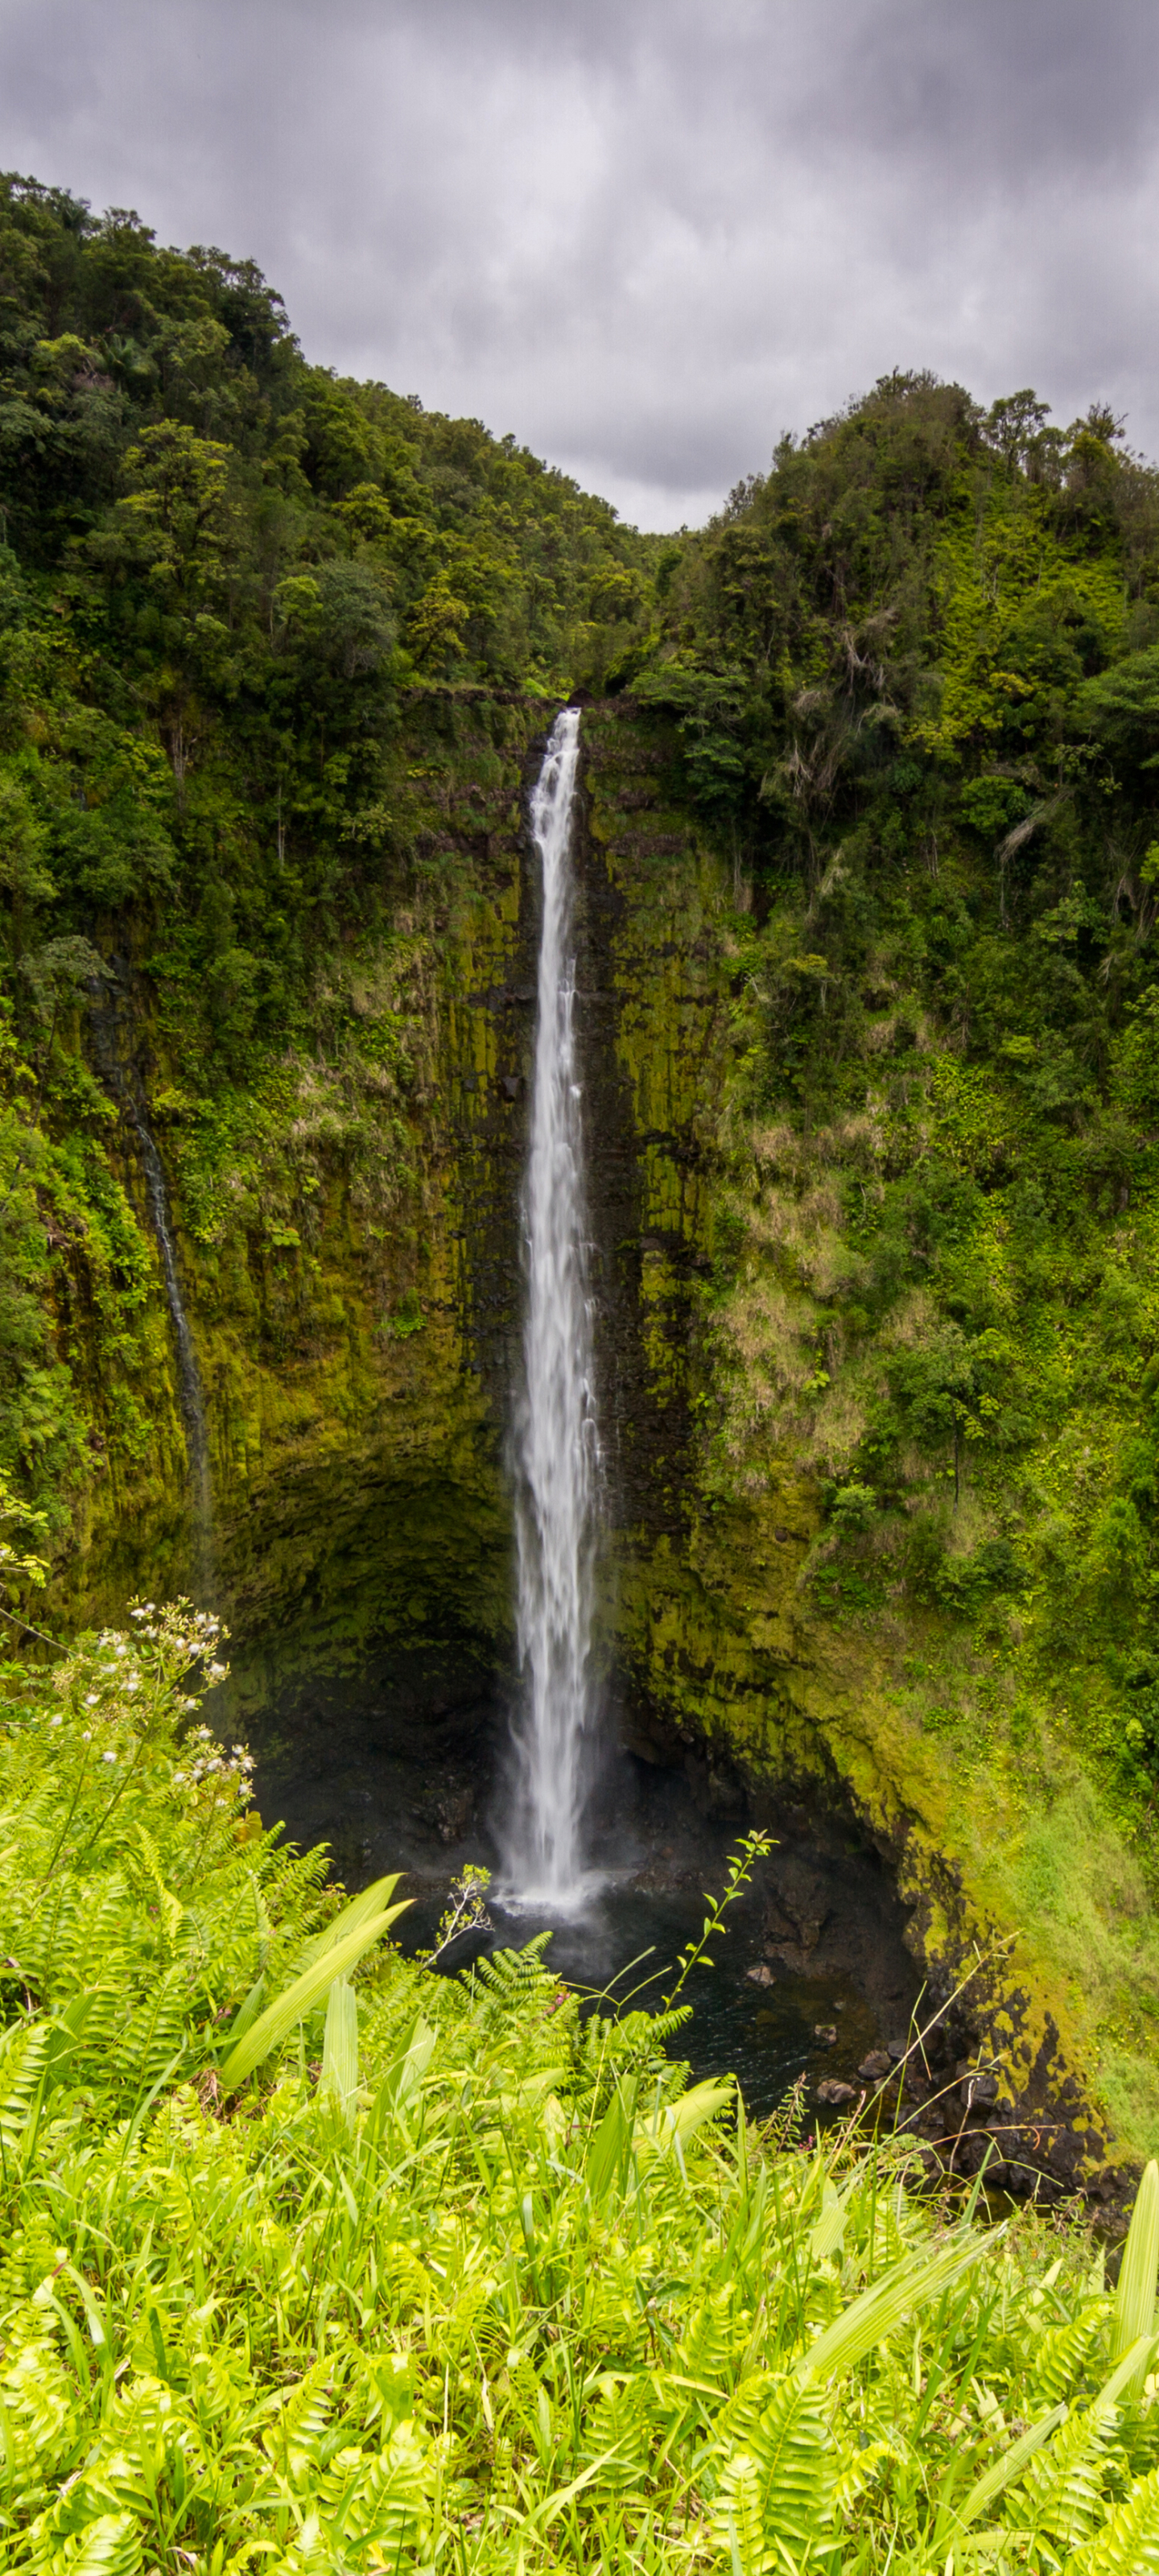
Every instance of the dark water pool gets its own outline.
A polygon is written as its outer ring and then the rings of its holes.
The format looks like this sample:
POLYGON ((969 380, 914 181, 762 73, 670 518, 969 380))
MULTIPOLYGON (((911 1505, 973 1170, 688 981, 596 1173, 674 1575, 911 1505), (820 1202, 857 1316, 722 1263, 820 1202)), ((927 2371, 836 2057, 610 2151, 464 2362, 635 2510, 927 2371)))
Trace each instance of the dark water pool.
MULTIPOLYGON (((452 1881, 467 1862, 497 1867, 490 1822, 500 1795, 505 1722, 484 1677, 465 1665, 394 1661, 359 1678, 305 1682, 246 1722, 257 1761, 256 1798, 267 1823, 281 1819, 294 1842, 330 1845, 336 1875, 352 1890, 387 1871, 402 1870, 412 1909, 399 1923, 400 1943, 411 1952, 430 1946, 452 1881)), ((776 1843, 711 1947, 712 1967, 694 1969, 683 1992, 694 2014, 672 2045, 697 2077, 736 2072, 752 2117, 767 2117, 802 2074, 811 2104, 822 2076, 851 2080, 867 2050, 904 2034, 918 1990, 918 1975, 903 1942, 905 1919, 890 1873, 845 1822, 787 1799, 761 1814, 776 1843)), ((581 1920, 552 1923, 547 1961, 571 1985, 621 1995, 652 1978, 639 2000, 659 2002, 673 1984, 677 1954, 701 1931, 706 1890, 723 1888, 731 1854, 750 1823, 742 1798, 725 1815, 713 1809, 695 1765, 673 1770, 622 1753, 610 1756, 592 1825, 595 1860, 606 1881, 581 1920)), ((547 1924, 543 1915, 510 1913, 493 1903, 491 1943, 518 1946, 547 1924)), ((451 1972, 471 1958, 464 1942, 448 1961, 451 1972)))
MULTIPOLYGON (((763 1904, 759 1895, 738 1900, 709 1946, 712 1965, 692 1968, 678 2000, 692 2006, 692 2017, 670 2043, 670 2054, 687 2060, 696 2078, 734 2073, 740 2078, 750 2116, 761 2120, 774 2112, 798 2078, 851 2072, 879 2035, 879 2019, 850 1977, 833 1973, 797 1974, 767 1954, 763 1904), (817 2040, 817 2026, 837 2030, 836 2044, 817 2040), (751 1968, 768 1971, 769 1983, 757 1983, 748 1973, 751 1968)), ((642 1889, 629 1883, 602 1890, 581 1918, 560 1921, 490 1903, 491 1935, 464 1939, 447 1955, 447 1973, 466 1966, 481 1948, 520 1947, 538 1930, 551 1930, 544 1962, 602 2011, 628 2002, 657 2008, 676 1984, 678 1955, 699 1935, 706 1910, 702 1894, 693 1888, 642 1889)), ((412 1954, 434 1942, 440 1912, 440 1897, 424 1892, 397 1930, 401 1948, 412 1954)))

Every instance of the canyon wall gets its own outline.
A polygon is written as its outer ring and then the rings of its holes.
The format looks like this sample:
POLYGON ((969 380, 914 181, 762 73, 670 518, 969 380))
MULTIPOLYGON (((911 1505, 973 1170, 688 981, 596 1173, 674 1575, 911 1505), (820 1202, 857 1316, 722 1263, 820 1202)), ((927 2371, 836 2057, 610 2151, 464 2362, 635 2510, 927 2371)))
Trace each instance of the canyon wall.
MULTIPOLYGON (((538 927, 522 802, 546 732, 541 703, 448 696, 423 706, 423 754, 437 774, 426 891, 394 897, 389 929, 345 969, 343 1024, 362 1070, 356 1103, 335 1051, 288 1049, 280 1087, 234 1165, 225 1153, 209 1223, 183 1190, 180 1068, 168 1060, 148 995, 126 960, 117 1004, 118 1060, 164 1159, 179 1283, 201 1378, 212 1492, 212 1527, 199 1527, 176 1346, 137 1127, 110 1090, 108 1164, 136 1211, 152 1267, 147 1358, 137 1397, 149 1423, 148 1447, 118 1448, 106 1350, 78 1261, 66 1270, 58 1323, 107 1432, 52 1589, 55 1616, 73 1625, 120 1615, 128 1594, 201 1586, 233 1631, 234 1709, 241 1719, 289 1682, 395 1656, 440 1687, 448 1671, 503 1674, 511 1657, 511 1536, 503 1451, 519 1328, 519 1183, 524 1150, 538 927), (406 1076, 362 1077, 391 1048, 373 1035, 406 1026, 406 1076), (387 1163, 367 1161, 364 1126, 392 1136, 387 1163)), ((683 1765, 701 1797, 727 1814, 835 1810, 895 1868, 936 2001, 964 1974, 974 2049, 1003 2061, 1001 2112, 1052 2187, 1106 2175, 1110 2124, 1099 2105, 1094 2021, 1034 1926, 1018 1922, 996 1861, 1010 1827, 1000 1776, 963 1786, 943 1748, 907 1710, 901 1674, 915 1633, 828 1617, 802 1575, 821 1522, 815 1483, 785 1454, 750 1494, 713 1471, 715 1314, 728 1261, 727 1125, 738 888, 671 799, 665 739, 621 698, 585 710, 578 978, 590 1155, 597 1363, 611 1546, 600 1618, 610 1693, 625 1741, 646 1760, 683 1765)))

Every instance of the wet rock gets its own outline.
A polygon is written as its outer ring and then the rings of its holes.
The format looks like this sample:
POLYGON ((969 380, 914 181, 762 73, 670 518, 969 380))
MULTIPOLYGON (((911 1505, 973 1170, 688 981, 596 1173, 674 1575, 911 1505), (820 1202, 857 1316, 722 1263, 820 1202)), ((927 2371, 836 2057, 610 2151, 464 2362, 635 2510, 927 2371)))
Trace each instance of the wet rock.
POLYGON ((769 1987, 773 1981, 771 1968, 764 1962, 759 1962, 748 1969, 746 1973, 748 1980, 762 1987, 769 1987))
POLYGON ((827 2047, 832 2047, 836 2045, 838 2036, 836 2026, 832 2024, 819 2023, 814 2025, 813 2036, 818 2043, 827 2047))
POLYGON ((860 2078, 866 2083, 876 2083, 887 2077, 891 2071, 891 2062, 888 2052, 882 2048, 870 2052, 860 2064, 857 2071, 860 2078))
POLYGON ((437 1802, 435 1812, 438 1832, 441 1840, 448 1844, 462 1839, 470 1827, 474 1806, 474 1794, 470 1784, 460 1783, 447 1788, 437 1802))
POLYGON ((999 2090, 998 2078, 992 2073, 972 2068, 967 2070, 959 2087, 959 2098, 966 2111, 990 2105, 997 2101, 999 2090))
POLYGON ((850 2084, 837 2079, 824 2079, 817 2085, 816 2092, 818 2102, 833 2107, 840 2107, 856 2100, 856 2088, 850 2084))
POLYGON ((711 1813, 723 1815, 744 1814, 747 1802, 744 1786, 730 1765, 718 1763, 709 1767, 708 1776, 708 1805, 711 1813))

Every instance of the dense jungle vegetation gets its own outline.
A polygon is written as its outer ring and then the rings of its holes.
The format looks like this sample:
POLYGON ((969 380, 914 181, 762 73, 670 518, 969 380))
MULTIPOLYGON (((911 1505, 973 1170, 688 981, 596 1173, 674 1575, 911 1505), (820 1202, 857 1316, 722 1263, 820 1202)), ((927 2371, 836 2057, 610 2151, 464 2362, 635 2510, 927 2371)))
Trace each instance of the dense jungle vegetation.
MULTIPOLYGON (((151 1116, 190 1240, 210 1251, 241 1224, 296 1261, 329 1157, 353 1173, 366 1226, 390 1234, 412 1178, 438 960, 460 896, 461 855, 511 793, 510 708, 583 691, 631 703, 675 803, 726 866, 733 1053, 724 1098, 704 1103, 716 1222, 698 1353, 699 1510, 759 1497, 787 1457, 814 1482, 824 1520, 805 1578, 819 1617, 893 1644, 910 1707, 964 1784, 1009 1777, 1026 1796, 1017 1897, 1053 1916, 1067 1974, 1106 1995, 1105 2039, 1155 2067, 1154 1816, 1159 1780, 1156 1265, 1159 487, 1103 411, 1061 432, 1028 392, 983 411, 959 388, 898 374, 776 455, 701 535, 644 540, 513 442, 309 365, 259 272, 214 250, 165 251, 141 223, 14 177, 0 184, 0 1459, 42 1547, 59 1558, 98 1478, 151 1456, 143 1386, 166 1333, 153 1246, 109 1152, 134 1031, 148 1031, 151 1116)), ((586 2025, 535 1951, 451 1981, 378 1947, 391 1907, 383 1885, 352 1905, 249 1817, 246 1762, 198 1732, 191 1688, 211 1633, 147 1611, 135 1636, 85 1639, 41 1674, 7 1671, 1 1742, 0 2557, 57 2576, 238 2568, 604 2568, 1125 2570, 1159 2564, 1153 2320, 1159 2185, 1149 2174, 1117 2293, 1085 2237, 1027 2213, 989 2235, 901 2189, 905 2144, 806 2143, 792 2113, 760 2139, 720 2088, 685 2090, 645 2015, 586 2025)), ((1136 2074, 1112 2107, 1136 2136, 1156 2108, 1136 2074)), ((3 1553, 20 1608, 37 1618, 26 1559, 3 1553)))
MULTIPOLYGON (((900 1640, 912 1706, 972 1772, 1002 1767, 1058 1794, 1043 1734, 1057 1718, 1105 1789, 1150 1875, 1159 1755, 1157 1594, 1159 988, 1153 947, 1159 874, 1159 482, 1100 409, 1062 433, 1029 392, 981 411, 959 387, 895 375, 799 443, 787 439, 703 536, 664 548, 655 571, 655 620, 634 682, 640 700, 674 724, 682 790, 733 857, 736 1063, 728 1114, 733 1179, 712 1326, 717 1371, 706 1399, 705 1481, 721 1493, 760 1492, 776 1460, 793 1455, 819 1478, 827 1519, 811 1582, 832 1615, 900 1640)), ((1099 1829, 1080 1792, 1039 1821, 1037 1901, 1049 1906, 1065 1878, 1065 1851, 1099 1829)), ((1085 1896, 1072 1928, 1075 1971, 1101 1949, 1099 1912, 1085 1896)))
POLYGON ((349 1904, 248 1816, 248 1768, 196 1716, 216 1638, 212 1620, 141 1606, 133 1634, 90 1638, 43 1679, 8 1680, 0 1900, 6 2022, 0 2041, 0 2557, 29 2576, 143 2576, 143 2570, 458 2570, 721 2571, 721 2576, 985 2568, 1047 2576, 1135 2576, 1159 2563, 1159 2346, 1154 2330, 1159 2168, 1145 2176, 1115 2293, 1087 2236, 1028 2212, 996 2229, 907 2191, 904 2140, 855 2154, 847 2135, 804 2138, 794 2102, 762 2134, 747 2126, 730 2083, 691 2088, 660 2045, 683 2008, 585 2018, 541 1958, 546 1936, 452 1979, 385 1948, 395 1882, 378 1882, 349 1904))
POLYGON ((176 1073, 152 1103, 179 1171, 190 1224, 207 1241, 265 1191, 267 1223, 291 1245, 311 1136, 355 1156, 380 1219, 406 1166, 405 1097, 421 1052, 429 939, 451 903, 449 823, 479 831, 483 798, 502 783, 502 700, 513 692, 559 703, 580 667, 597 680, 641 604, 647 548, 609 510, 515 445, 376 386, 347 383, 303 360, 280 304, 255 268, 212 249, 166 252, 131 213, 96 219, 67 195, 12 177, 0 183, 0 870, 4 891, 3 1130, 0 1140, 0 1450, 64 1527, 70 1501, 110 1446, 131 1461, 149 1446, 138 1381, 153 1324, 145 1311, 151 1252, 101 1150, 117 1111, 78 1044, 79 1010, 95 1000, 99 1047, 115 1056, 114 996, 140 988, 157 1051, 176 1073), (416 740, 416 705, 483 693, 497 740, 489 774, 455 769, 453 706, 440 737, 416 740), (80 1351, 83 1316, 94 1312, 111 1388, 95 1407, 80 1351), (318 1061, 309 1100, 284 1068, 295 1046, 318 1061))
MULTIPOLYGON (((1029 393, 982 411, 958 388, 896 375, 749 478, 703 537, 645 542, 513 442, 307 365, 259 272, 214 250, 163 251, 134 215, 94 216, 62 193, 10 178, 0 193, 0 414, 6 547, 0 565, 0 841, 6 946, 0 1286, 0 1459, 61 1524, 106 1450, 147 1443, 133 1372, 152 1333, 149 1247, 103 1151, 116 1108, 79 1041, 82 1006, 108 1023, 127 984, 142 994, 163 1071, 152 1101, 192 1230, 208 1243, 261 1202, 271 1239, 296 1244, 312 1146, 351 1154, 385 1223, 408 1159, 407 1096, 420 1066, 430 953, 456 899, 451 831, 495 785, 457 767, 453 730, 415 745, 423 708, 482 692, 497 726, 504 694, 628 687, 673 754, 672 785, 734 869, 735 1058, 721 1144, 735 1184, 719 1233, 707 1480, 758 1488, 770 1453, 789 1449, 823 1481, 830 1532, 813 1580, 837 1613, 932 1612, 928 1635, 996 1630, 1030 1669, 1077 1672, 1089 1746, 1143 1813, 1159 1766, 1159 1656, 1155 1649, 1154 1139, 1159 1108, 1152 933, 1159 882, 1159 493, 1104 412, 1061 433, 1029 393), (109 1372, 98 1407, 85 1380, 82 1327, 93 1319, 109 1372), (285 1069, 292 1051, 314 1060, 310 1099, 285 1069)), ((960 1724, 960 1675, 933 1690, 946 1730, 960 1724)))

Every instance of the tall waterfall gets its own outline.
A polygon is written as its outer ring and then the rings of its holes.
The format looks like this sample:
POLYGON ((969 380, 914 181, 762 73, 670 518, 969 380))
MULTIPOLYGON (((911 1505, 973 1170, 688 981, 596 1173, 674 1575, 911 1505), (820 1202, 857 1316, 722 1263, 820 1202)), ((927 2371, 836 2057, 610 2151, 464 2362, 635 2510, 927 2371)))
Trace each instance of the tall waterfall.
POLYGON ((515 1727, 517 1779, 506 1839, 509 1880, 516 1895, 566 1910, 580 1901, 584 1887, 583 1820, 592 1751, 593 1691, 591 1660, 593 1549, 598 1452, 586 1270, 583 1132, 575 1037, 575 957, 572 941, 571 829, 579 753, 579 713, 563 709, 554 725, 531 804, 531 830, 542 868, 542 919, 531 1131, 523 1203, 526 1292, 522 1387, 516 1427, 517 1470, 518 1636, 524 1700, 515 1727))

